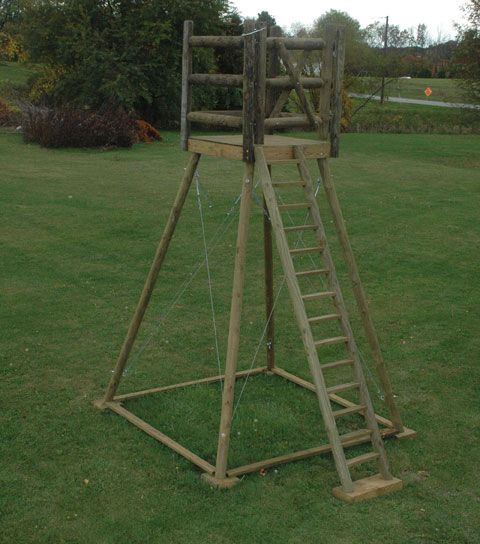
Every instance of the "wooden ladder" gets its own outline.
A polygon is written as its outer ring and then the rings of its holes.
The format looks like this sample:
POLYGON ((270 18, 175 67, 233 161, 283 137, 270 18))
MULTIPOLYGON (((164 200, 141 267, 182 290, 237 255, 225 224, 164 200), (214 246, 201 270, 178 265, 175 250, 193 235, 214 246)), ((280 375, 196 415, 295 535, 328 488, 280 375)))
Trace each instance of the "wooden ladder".
POLYGON ((255 146, 256 165, 262 185, 263 192, 298 326, 300 330, 304 346, 335 463, 342 487, 333 489, 335 495, 348 500, 369 490, 371 497, 388 492, 393 484, 397 490, 402 482, 391 475, 386 454, 375 416, 358 351, 350 324, 323 226, 311 178, 302 148, 294 145, 294 156, 300 175, 297 181, 272 182, 271 173, 261 146, 255 146), (333 410, 329 395, 354 389, 360 397, 357 406, 333 410), (347 459, 342 445, 352 438, 365 437, 371 445, 371 452, 347 459), (343 435, 338 432, 337 419, 355 413, 361 414, 364 418, 363 427, 343 435), (304 201, 290 204, 278 203, 275 188, 303 188, 304 201), (315 244, 310 247, 290 247, 287 236, 288 232, 307 231, 314 231, 315 244), (351 369, 353 375, 351 380, 327 388, 324 373, 341 367, 351 369), (347 355, 337 361, 320 364, 319 353, 326 345, 344 345, 347 355), (369 462, 376 462, 379 473, 369 478, 353 481, 350 471, 352 467, 369 462), (323 277, 328 288, 315 292, 301 293, 299 279, 306 276, 313 278, 323 277), (323 315, 308 316, 306 302, 321 299, 332 301, 332 310, 323 315), (308 210, 308 220, 303 224, 285 227, 282 214, 297 209, 308 210), (318 259, 319 265, 310 270, 296 271, 293 256, 309 254, 318 259), (317 332, 326 321, 338 323, 339 335, 326 338, 314 338, 312 325, 317 332))

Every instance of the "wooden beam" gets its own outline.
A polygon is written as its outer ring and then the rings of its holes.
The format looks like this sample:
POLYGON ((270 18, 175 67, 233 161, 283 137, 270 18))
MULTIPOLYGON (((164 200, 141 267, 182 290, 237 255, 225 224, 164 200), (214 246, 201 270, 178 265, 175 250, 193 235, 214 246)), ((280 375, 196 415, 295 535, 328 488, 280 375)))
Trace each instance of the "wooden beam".
MULTIPOLYGON (((315 393, 315 388, 314 384, 291 373, 277 366, 276 366, 271 370, 274 374, 285 379, 310 391, 315 393)), ((403 426, 403 431, 399 432, 395 426, 393 421, 380 415, 374 414, 378 423, 387 427, 388 427, 397 438, 414 438, 417 433, 413 430, 403 426)), ((359 405, 346 399, 336 394, 331 393, 329 396, 330 400, 346 408, 358 406, 359 405)), ((380 433, 385 436, 384 429, 380 429, 380 433)))
MULTIPOLYGON (((240 48, 244 47, 243 36, 191 36, 189 42, 190 46, 195 47, 209 47, 240 48)), ((308 50, 306 51, 320 50, 324 48, 325 44, 324 40, 319 38, 282 38, 282 41, 288 50, 308 50)), ((274 48, 276 38, 272 37, 273 38, 267 38, 267 48, 274 48)), ((246 34, 251 31, 244 29, 246 34)))
POLYGON ((390 416, 397 430, 401 432, 403 428, 400 415, 396 405, 391 384, 381 350, 377 334, 370 313, 366 297, 360 277, 354 254, 351 246, 342 212, 327 160, 319 159, 318 164, 328 203, 331 210, 336 231, 341 247, 356 301, 364 329, 372 354, 376 370, 385 395, 385 399, 390 416))
POLYGON ((350 474, 347 467, 344 453, 339 438, 338 432, 332 412, 326 388, 325 380, 321 371, 317 353, 308 319, 298 283, 295 275, 295 271, 290 253, 287 239, 283 228, 283 224, 264 154, 261 146, 255 147, 256 163, 262 184, 263 193, 267 205, 275 236, 277 248, 281 260, 290 297, 313 379, 319 405, 329 440, 332 445, 332 450, 335 463, 340 480, 346 491, 351 491, 353 486, 350 474))
POLYGON ((287 50, 283 42, 279 38, 277 44, 280 57, 290 78, 292 86, 296 91, 303 109, 306 114, 311 126, 314 130, 318 130, 319 126, 318 120, 305 92, 301 82, 300 75, 295 67, 287 50))
MULTIPOLYGON (((237 467, 228 471, 228 476, 233 477, 237 477, 246 474, 260 471, 262 469, 266 469, 286 463, 305 459, 320 455, 331 453, 332 449, 330 444, 323 445, 283 455, 260 461, 237 467)), ((370 436, 365 432, 364 434, 352 432, 350 438, 347 434, 341 439, 342 447, 345 448, 353 447, 370 441, 370 436)))
POLYGON ((331 157, 339 157, 339 141, 341 128, 342 108, 342 88, 344 67, 345 49, 345 27, 336 27, 335 31, 334 48, 334 57, 332 75, 332 83, 331 106, 332 116, 330 126, 331 157))
POLYGON ((253 150, 255 134, 255 114, 256 80, 257 73, 255 62, 255 56, 256 40, 254 32, 255 30, 255 22, 251 19, 246 19, 244 25, 244 55, 243 78, 243 123, 242 127, 243 141, 243 160, 246 162, 254 162, 253 150))
POLYGON ((213 113, 209 113, 200 111, 190 112, 186 118, 191 122, 199 123, 207 125, 223 127, 238 128, 242 127, 243 122, 242 118, 234 115, 229 115, 213 113))
MULTIPOLYGON (((298 167, 301 178, 306 182, 304 189, 305 199, 310 205, 310 212, 313 222, 318 225, 315 235, 318 244, 324 243, 325 247, 322 256, 323 265, 330 271, 326 278, 328 288, 335 293, 333 302, 337 312, 340 316, 340 322, 342 331, 345 336, 347 350, 354 361, 355 382, 358 384, 360 403, 366 406, 364 414, 368 428, 372 430, 371 438, 373 447, 378 455, 378 467, 383 478, 387 480, 392 478, 387 457, 379 431, 372 403, 364 375, 359 353, 347 313, 346 307, 337 277, 335 267, 326 238, 326 235, 314 192, 312 179, 306 163, 302 148, 296 145, 295 150, 296 155, 299 160, 298 167)), ((325 340, 315 343, 316 346, 333 344, 333 340, 325 340)))
MULTIPOLYGON (((274 293, 274 274, 273 251, 272 226, 268 213, 268 209, 264 197, 263 199, 263 205, 264 247, 265 293, 265 302, 267 326, 265 338, 266 340, 266 348, 267 368, 270 372, 275 365, 275 346, 274 342, 275 338, 274 293)), ((268 170, 271 172, 271 165, 268 170)))
POLYGON ((184 22, 183 41, 182 64, 182 91, 181 98, 181 149, 185 151, 188 149, 188 140, 191 130, 188 115, 191 109, 191 87, 189 79, 192 71, 192 52, 189 44, 189 40, 193 32, 193 22, 188 20, 184 22))
MULTIPOLYGON (((160 387, 119 395, 116 395, 113 399, 114 401, 121 402, 128 400, 140 398, 151 394, 167 392, 176 389, 188 387, 193 385, 208 384, 217 382, 225 379, 225 374, 194 380, 160 387)), ((236 373, 236 378, 248 377, 263 373, 267 370, 267 367, 259 367, 248 370, 240 371, 236 373)))
MULTIPOLYGON (((289 96, 290 96, 291 88, 283 90, 277 98, 276 102, 274 106, 270 112, 269 117, 275 117, 280 116, 283 108, 288 100, 289 96)), ((307 56, 303 50, 300 57, 300 58, 297 62, 296 69, 299 75, 301 74, 307 60, 307 56)))
POLYGON ((240 338, 240 327, 243 302, 246 262, 246 251, 253 186, 254 162, 246 162, 239 216, 233 284, 231 303, 229 329, 225 370, 225 377, 223 390, 221 415, 217 451, 215 476, 218 480, 226 477, 233 408, 235 379, 240 338))
MULTIPOLYGON (((277 128, 281 128, 285 129, 290 128, 308 128, 312 126, 311 122, 308 116, 304 115, 297 115, 293 116, 289 116, 272 118, 272 117, 265 119, 265 128, 271 130, 277 128)), ((315 117, 315 122, 319 125, 321 121, 319 117, 315 117)))
POLYGON ((197 73, 189 75, 189 82, 193 84, 198 84, 215 86, 232 87, 243 87, 243 76, 234 74, 205 74, 197 73))
MULTIPOLYGON (((281 89, 285 89, 290 90, 296 87, 293 85, 291 78, 287 77, 276 77, 274 78, 267 78, 266 83, 268 88, 281 89)), ((304 89, 315 89, 323 87, 324 83, 323 79, 318 77, 300 77, 300 83, 304 89)))
POLYGON ((112 400, 121 380, 123 372, 151 297, 153 290, 179 218, 201 155, 194 152, 191 156, 185 171, 160 242, 158 246, 142 292, 119 355, 109 384, 104 397, 105 402, 112 400))
POLYGON ((209 474, 213 474, 214 468, 211 464, 156 429, 129 411, 124 408, 117 402, 107 402, 106 407, 124 418, 147 434, 168 447, 209 474))

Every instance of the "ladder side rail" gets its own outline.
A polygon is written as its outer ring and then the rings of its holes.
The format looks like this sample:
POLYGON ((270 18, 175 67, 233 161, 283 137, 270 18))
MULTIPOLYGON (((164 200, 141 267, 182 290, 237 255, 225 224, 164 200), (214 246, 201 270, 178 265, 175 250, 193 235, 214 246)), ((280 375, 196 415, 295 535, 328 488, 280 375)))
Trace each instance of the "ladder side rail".
POLYGON ((325 231, 314 192, 311 178, 302 149, 296 146, 295 154, 299 161, 298 166, 301 177, 305 183, 304 190, 306 198, 310 205, 311 220, 318 225, 315 234, 319 243, 324 243, 324 250, 322 254, 323 265, 330 271, 327 276, 328 288, 335 293, 334 304, 340 316, 341 327, 348 340, 347 344, 350 355, 354 361, 355 378, 359 385, 360 401, 362 405, 366 406, 365 417, 368 428, 372 431, 372 444, 375 450, 379 455, 379 468, 383 479, 392 479, 386 454, 368 389, 361 364, 358 350, 348 317, 345 304, 336 273, 335 267, 326 238, 325 231))
POLYGON ((353 483, 346 462, 345 455, 333 414, 324 378, 320 366, 312 334, 296 277, 292 259, 289 252, 287 239, 283 230, 283 224, 278 207, 267 164, 262 148, 257 146, 255 150, 256 163, 262 184, 262 188, 274 231, 277 246, 285 273, 288 288, 312 375, 320 408, 331 445, 335 463, 343 489, 347 492, 353 491, 353 483))

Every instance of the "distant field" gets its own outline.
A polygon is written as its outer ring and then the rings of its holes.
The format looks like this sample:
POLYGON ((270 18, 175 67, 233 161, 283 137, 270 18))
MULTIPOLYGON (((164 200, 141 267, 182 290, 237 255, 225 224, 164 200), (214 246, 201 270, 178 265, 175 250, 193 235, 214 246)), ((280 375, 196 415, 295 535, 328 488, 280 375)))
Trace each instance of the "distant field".
MULTIPOLYGON (((411 79, 398 79, 391 82, 386 85, 386 92, 387 96, 396 97, 420 99, 428 101, 463 102, 463 99, 454 79, 420 78, 413 78, 411 79), (427 97, 424 92, 428 86, 432 91, 431 97, 427 97)), ((380 86, 380 80, 377 78, 358 78, 354 90, 358 92, 373 92, 380 86)))
POLYGON ((34 68, 30 65, 11 62, 0 62, 0 90, 5 84, 9 84, 20 85, 25 83, 28 79, 34 72, 34 68))

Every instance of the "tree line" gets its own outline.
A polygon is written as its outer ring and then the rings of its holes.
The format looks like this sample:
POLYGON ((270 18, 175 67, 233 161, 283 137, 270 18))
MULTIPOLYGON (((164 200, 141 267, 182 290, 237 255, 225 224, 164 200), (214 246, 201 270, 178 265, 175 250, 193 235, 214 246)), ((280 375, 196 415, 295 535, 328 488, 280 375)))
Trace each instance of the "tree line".
MULTIPOLYGON (((26 58, 42 67, 29 84, 28 96, 31 101, 52 106, 65 104, 96 109, 107 103, 118 105, 143 117, 166 126, 176 125, 179 117, 182 32, 184 19, 194 19, 196 34, 238 35, 243 33, 243 20, 227 0, 0 0, 0 60, 26 58)), ((462 77, 472 97, 478 100, 479 28, 479 0, 470 0, 467 5, 468 25, 458 29, 458 40, 439 43, 429 37, 426 25, 421 23, 415 29, 405 30, 393 24, 389 26, 387 55, 382 54, 386 29, 380 21, 361 29, 359 22, 346 13, 332 10, 320 16, 310 27, 296 26, 291 31, 298 36, 322 36, 327 23, 340 24, 346 27, 346 80, 361 75, 462 77)), ((197 49, 194 61, 196 72, 220 71, 226 73, 236 73, 242 64, 241 52, 197 49)), ((195 89, 194 100, 211 109, 227 109, 241 106, 240 91, 205 87, 195 89)), ((266 12, 261 12, 258 17, 266 24, 275 24, 275 19, 266 12)))

